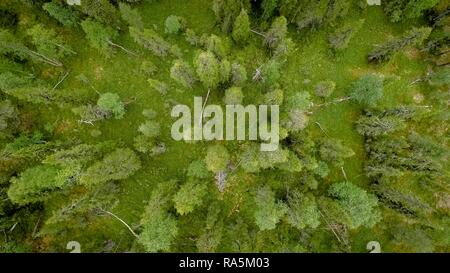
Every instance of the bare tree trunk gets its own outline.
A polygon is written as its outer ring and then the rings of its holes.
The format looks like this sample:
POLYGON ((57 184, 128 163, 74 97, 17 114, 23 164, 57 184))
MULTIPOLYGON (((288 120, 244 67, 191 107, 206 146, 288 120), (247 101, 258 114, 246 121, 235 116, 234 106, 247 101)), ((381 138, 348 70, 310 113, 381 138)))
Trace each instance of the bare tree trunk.
POLYGON ((110 40, 107 41, 108 43, 109 44, 118 48, 119 48, 125 52, 136 57, 138 56, 137 54, 129 50, 128 50, 122 46, 117 44, 116 44, 110 40))
POLYGON ((250 31, 265 38, 267 37, 264 35, 264 34, 251 29, 250 30, 250 31))
POLYGON ((116 215, 111 212, 104 210, 101 208, 99 208, 100 210, 101 211, 107 214, 112 216, 126 226, 130 232, 131 232, 134 237, 139 238, 139 237, 127 223, 116 215))
POLYGON ((75 55, 77 55, 77 52, 74 51, 62 45, 57 43, 52 43, 58 47, 62 48, 62 49, 71 53, 75 55))
POLYGON ((350 98, 352 97, 348 96, 346 97, 345 97, 333 100, 333 101, 321 104, 317 104, 316 107, 320 107, 327 106, 331 104, 334 104, 346 101, 352 99, 350 98))
POLYGON ((202 124, 203 119, 203 115, 204 109, 208 100, 210 93, 210 89, 208 89, 208 92, 204 103, 203 104, 200 115, 199 124, 199 125, 202 124))
POLYGON ((315 123, 324 134, 328 137, 330 137, 328 135, 319 122, 315 122, 315 123))
POLYGON ((52 91, 53 91, 66 79, 70 72, 71 71, 67 71, 66 73, 60 81, 53 87, 52 91))
POLYGON ((27 53, 30 53, 28 54, 33 55, 40 58, 40 59, 46 63, 47 63, 51 65, 59 67, 63 66, 63 65, 60 61, 47 57, 44 55, 32 50, 28 49, 27 48, 27 53))
POLYGON ((318 210, 321 215, 325 221, 327 225, 333 233, 340 243, 343 243, 343 239, 342 241, 341 239, 335 231, 333 227, 330 224, 324 215, 321 211, 320 209, 318 210))

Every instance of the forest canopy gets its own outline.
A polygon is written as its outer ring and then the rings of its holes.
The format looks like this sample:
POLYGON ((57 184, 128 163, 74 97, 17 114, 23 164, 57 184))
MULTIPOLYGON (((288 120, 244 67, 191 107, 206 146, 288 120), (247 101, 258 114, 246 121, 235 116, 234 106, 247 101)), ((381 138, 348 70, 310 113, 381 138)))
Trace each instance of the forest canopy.
POLYGON ((449 162, 450 40, 450 2, 445 0, 382 0, 379 6, 365 0, 80 0, 1 0, 0 8, 0 252, 68 252, 67 242, 80 242, 82 252, 368 252, 368 242, 379 242, 382 252, 450 252, 450 169, 449 162), (280 121, 274 122, 275 111, 249 125, 277 129, 278 149, 264 152, 259 146, 268 139, 249 139, 250 132, 244 131, 245 139, 173 139, 171 129, 176 119, 171 113, 175 106, 194 109, 194 96, 202 99, 200 116, 192 115, 192 124, 184 132, 195 132, 198 123, 211 128, 215 117, 210 110, 232 105, 277 107, 280 121))

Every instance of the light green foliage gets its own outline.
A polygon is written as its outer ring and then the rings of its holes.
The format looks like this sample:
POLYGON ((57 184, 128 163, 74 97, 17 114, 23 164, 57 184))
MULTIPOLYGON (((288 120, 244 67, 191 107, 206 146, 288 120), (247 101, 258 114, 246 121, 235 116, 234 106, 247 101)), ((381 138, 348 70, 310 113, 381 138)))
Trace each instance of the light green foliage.
POLYGON ((178 234, 179 229, 175 217, 168 212, 171 205, 172 197, 176 190, 176 186, 174 181, 168 181, 165 183, 159 184, 149 197, 149 201, 145 209, 141 219, 142 231, 139 236, 138 240, 144 247, 147 252, 169 251, 172 243, 178 234))
POLYGON ((216 145, 210 146, 208 147, 207 152, 205 159, 205 162, 208 170, 214 173, 216 173, 220 171, 224 171, 226 169, 230 159, 230 156, 227 150, 223 145, 217 144, 216 145))
POLYGON ((139 241, 144 247, 147 252, 168 251, 170 250, 170 246, 173 240, 178 234, 177 220, 173 216, 161 213, 161 214, 152 213, 152 219, 144 224, 142 231, 139 237, 139 241))
POLYGON ((287 208, 285 204, 275 199, 275 195, 273 191, 267 186, 258 189, 255 197, 256 209, 254 213, 255 221, 260 230, 271 230, 275 228, 277 224, 280 220, 287 212, 287 208))
POLYGON ((284 94, 283 90, 279 89, 274 89, 276 90, 264 94, 263 103, 269 105, 279 105, 283 104, 284 98, 284 94))
POLYGON ((242 101, 244 96, 242 92, 242 89, 238 87, 232 87, 225 90, 225 95, 223 99, 224 103, 227 105, 233 105, 242 104, 242 101))
POLYGON ((314 169, 314 173, 320 177, 323 178, 327 177, 330 171, 329 167, 328 166, 325 162, 321 161, 319 161, 317 166, 318 167, 314 169))
POLYGON ((124 117, 125 111, 124 105, 120 98, 117 94, 113 93, 105 93, 100 96, 100 97, 97 102, 98 107, 102 110, 108 112, 112 113, 116 119, 120 119, 124 117))
POLYGON ((337 201, 349 215, 351 220, 350 228, 357 228, 361 226, 372 227, 380 220, 380 213, 377 207, 377 198, 373 195, 368 193, 364 190, 349 182, 341 182, 332 185, 329 191, 330 195, 334 197, 337 201))
POLYGON ((108 181, 115 180, 119 180, 127 178, 132 175, 141 168, 141 164, 140 160, 136 154, 130 149, 126 148, 120 148, 107 155, 100 161, 95 163, 86 170, 83 174, 80 179, 80 183, 84 185, 93 186, 104 183, 108 181))
POLYGON ((194 30, 187 28, 185 31, 184 35, 186 40, 189 44, 193 46, 198 46, 196 45, 200 44, 200 37, 198 37, 194 30))
POLYGON ((283 170, 296 172, 301 170, 302 166, 301 162, 299 161, 297 157, 289 152, 289 150, 279 148, 275 151, 265 152, 260 151, 260 146, 255 143, 250 144, 245 146, 240 156, 240 167, 244 169, 245 172, 252 173, 256 173, 263 169, 277 168, 283 170), (288 162, 289 159, 292 162, 288 162))
POLYGON ((356 81, 352 85, 350 93, 350 97, 362 105, 372 107, 376 106, 378 102, 382 99, 384 91, 383 84, 384 79, 381 76, 373 74, 369 74, 361 77, 356 81))
POLYGON ((167 92, 169 87, 168 87, 166 83, 153 79, 148 79, 147 81, 152 89, 156 90, 157 91, 162 95, 165 95, 167 92))
POLYGON ((201 179, 210 177, 210 174, 204 162, 200 160, 195 160, 197 161, 193 161, 189 166, 187 172, 187 176, 192 177, 199 178, 201 179))
POLYGON ((248 40, 251 34, 250 29, 250 22, 249 17, 246 11, 247 10, 242 9, 239 15, 236 19, 234 23, 232 34, 233 39, 238 43, 243 44, 245 44, 248 40))
POLYGON ((312 195, 303 194, 297 191, 295 191, 289 195, 288 200, 288 213, 287 211, 288 218, 288 222, 294 227, 301 230, 301 229, 310 228, 314 229, 318 227, 320 223, 320 214, 314 196, 312 195))
POLYGON ((227 55, 228 51, 223 40, 218 36, 213 34, 212 34, 204 41, 204 45, 207 50, 213 53, 219 58, 225 58, 227 55))
POLYGON ((146 76, 153 76, 158 70, 158 69, 154 63, 150 61, 146 60, 147 61, 143 61, 140 66, 140 72, 144 74, 146 76))
POLYGON ((286 161, 278 164, 277 167, 278 169, 289 172, 299 172, 302 170, 303 166, 303 165, 302 161, 298 158, 294 152, 290 151, 289 152, 286 161))
POLYGON ((204 182, 200 182, 192 180, 191 180, 182 185, 179 190, 175 195, 173 201, 175 205, 176 210, 180 215, 184 215, 189 213, 193 211, 197 207, 203 203, 203 198, 207 192, 207 186, 204 182))
POLYGON ((24 170, 18 177, 11 180, 11 185, 8 191, 8 196, 12 202, 22 205, 45 200, 48 196, 49 191, 65 186, 55 179, 58 169, 51 166, 37 166, 24 170))
POLYGON ((197 74, 200 80, 206 88, 216 88, 220 81, 220 68, 219 63, 213 53, 209 51, 204 51, 199 54, 196 59, 194 64, 195 64, 197 74))
POLYGON ((119 9, 122 19, 127 22, 127 24, 141 30, 144 28, 144 25, 141 17, 137 9, 132 8, 128 5, 124 3, 119 3, 119 9))
POLYGON ((159 123, 155 121, 146 121, 146 122, 141 124, 138 129, 138 131, 147 137, 155 137, 159 136, 161 128, 159 123))
POLYGON ((169 34, 176 34, 184 29, 184 24, 185 26, 184 20, 183 18, 175 15, 169 15, 165 21, 165 32, 169 34))

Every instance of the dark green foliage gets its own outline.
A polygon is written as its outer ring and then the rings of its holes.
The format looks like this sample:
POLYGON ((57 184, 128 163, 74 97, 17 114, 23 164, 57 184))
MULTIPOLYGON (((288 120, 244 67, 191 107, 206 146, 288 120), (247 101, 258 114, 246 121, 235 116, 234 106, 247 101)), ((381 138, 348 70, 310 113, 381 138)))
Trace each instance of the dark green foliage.
POLYGON ((432 29, 428 27, 423 27, 421 28, 414 28, 406 32, 406 33, 399 37, 394 38, 382 45, 378 47, 368 55, 369 62, 373 62, 378 63, 390 60, 393 54, 397 52, 410 46, 417 46, 421 44, 429 35, 432 29))
POLYGON ((149 29, 140 30, 134 27, 130 27, 130 35, 134 40, 138 44, 151 51, 158 56, 164 57, 168 55, 170 51, 170 44, 167 42, 153 30, 149 29))
POLYGON ((48 56, 46 56, 29 48, 21 41, 17 38, 9 31, 5 29, 0 29, 0 54, 10 54, 20 59, 24 59, 29 58, 36 61, 45 63, 50 65, 59 67, 63 65, 61 62, 48 56))
POLYGON ((56 2, 50 2, 43 4, 42 8, 52 17, 54 18, 60 23, 64 26, 73 27, 77 25, 78 21, 78 13, 75 11, 71 9, 66 6, 63 6, 56 2))
POLYGON ((120 25, 119 16, 118 12, 114 6, 107 0, 82 0, 81 7, 82 12, 93 18, 103 24, 110 26, 117 29, 120 25))
POLYGON ((141 168, 141 164, 140 160, 136 154, 130 149, 125 148, 123 149, 117 149, 113 152, 107 155, 100 161, 95 163, 86 170, 83 174, 80 179, 80 183, 89 186, 93 186, 104 183, 108 181, 115 180, 119 180, 127 178, 132 175, 141 168))
POLYGON ((36 48, 38 53, 55 58, 60 58, 67 55, 76 53, 67 45, 63 41, 62 37, 56 35, 56 32, 52 29, 45 26, 41 24, 35 24, 32 28, 28 29, 27 33, 32 39, 32 41, 36 48))
POLYGON ((402 119, 394 116, 388 116, 380 117, 375 115, 373 116, 363 116, 359 118, 356 124, 357 131, 361 134, 366 136, 371 137, 383 135, 399 130, 403 129, 405 126, 402 119))
POLYGON ((237 17, 240 13, 243 8, 248 10, 250 1, 246 0, 214 0, 212 3, 212 8, 216 17, 217 22, 221 25, 222 32, 230 32, 235 21, 237 17))
POLYGON ((335 51, 343 50, 343 49, 347 48, 350 41, 353 37, 359 30, 362 26, 364 22, 364 20, 360 20, 355 26, 355 24, 351 25, 345 25, 336 29, 332 34, 328 36, 328 41, 330 45, 331 48, 335 51))
POLYGON ((329 163, 339 166, 343 166, 344 162, 344 159, 348 158, 354 155, 354 151, 350 148, 347 147, 343 145, 341 141, 336 139, 326 139, 322 144, 319 151, 320 153, 321 158, 329 163))
POLYGON ((268 48, 272 50, 276 48, 285 38, 287 34, 287 21, 285 17, 281 16, 282 17, 277 17, 273 22, 270 29, 269 29, 265 35, 264 43, 268 48))
POLYGON ((97 49, 102 53, 108 56, 112 53, 112 47, 111 49, 112 41, 118 36, 118 32, 109 26, 101 24, 91 19, 87 19, 82 22, 81 25, 82 28, 86 34, 86 36, 89 41, 91 46, 97 49))
POLYGON ((403 20, 411 19, 419 17, 428 9, 430 9, 437 4, 440 0, 387 0, 384 6, 384 10, 390 18, 392 22, 405 21, 403 20))
POLYGON ((450 68, 446 67, 444 67, 440 69, 431 74, 428 79, 429 84, 433 86, 446 86, 450 85, 450 68))
POLYGON ((196 76, 191 66, 187 63, 182 60, 176 60, 170 70, 170 74, 171 78, 183 85, 184 87, 188 88, 192 88, 195 83, 197 80, 196 76))
POLYGON ((262 15, 262 19, 265 20, 271 18, 274 12, 277 7, 277 4, 278 0, 262 0, 261 7, 263 11, 262 15))

